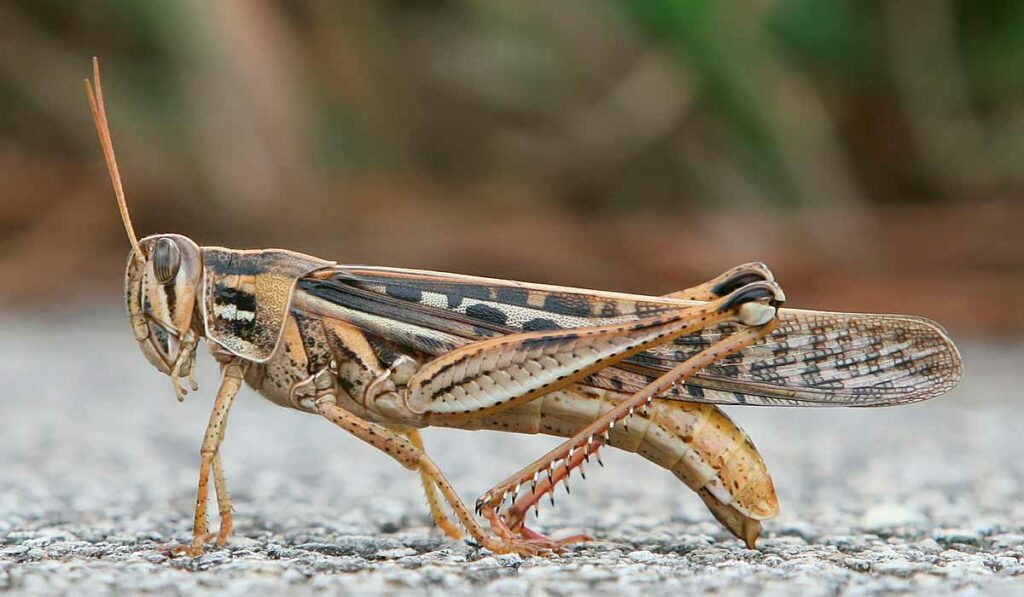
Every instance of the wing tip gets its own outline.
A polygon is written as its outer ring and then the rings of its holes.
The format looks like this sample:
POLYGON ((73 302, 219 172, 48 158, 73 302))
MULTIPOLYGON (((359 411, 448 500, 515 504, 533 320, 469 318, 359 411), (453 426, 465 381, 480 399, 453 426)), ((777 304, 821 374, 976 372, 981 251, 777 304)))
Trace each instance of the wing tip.
POLYGON ((937 345, 941 347, 941 353, 935 356, 944 365, 938 368, 940 375, 935 381, 922 395, 920 400, 925 400, 937 397, 949 392, 958 386, 963 376, 963 362, 960 350, 945 327, 932 319, 916 316, 911 316, 906 319, 915 321, 934 336, 937 345))
POLYGON ((910 396, 888 403, 868 403, 856 406, 871 407, 913 403, 931 399, 950 392, 959 384, 963 375, 963 365, 961 353, 946 328, 934 320, 922 316, 899 314, 850 313, 793 309, 784 311, 797 317, 820 315, 836 317, 864 318, 886 321, 888 326, 893 324, 912 332, 919 347, 927 346, 938 350, 924 358, 929 362, 934 363, 931 379, 910 396))

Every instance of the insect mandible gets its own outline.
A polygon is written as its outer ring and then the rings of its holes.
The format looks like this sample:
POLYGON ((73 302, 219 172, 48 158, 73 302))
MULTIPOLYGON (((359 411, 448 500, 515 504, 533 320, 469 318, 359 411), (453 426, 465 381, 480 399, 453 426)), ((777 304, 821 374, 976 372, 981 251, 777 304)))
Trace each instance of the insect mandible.
POLYGON ((586 536, 551 539, 525 526, 526 513, 557 488, 608 447, 634 452, 673 473, 700 496, 716 519, 751 548, 779 505, 770 475, 750 438, 719 409, 718 404, 781 406, 885 406, 919 401, 945 393, 957 384, 963 370, 957 349, 941 326, 920 317, 781 309, 785 295, 763 263, 743 264, 697 286, 659 297, 607 292, 417 270, 340 264, 289 250, 242 250, 201 246, 179 234, 157 234, 137 240, 129 217, 105 113, 97 59, 93 61, 94 86, 86 78, 86 90, 131 249, 125 279, 125 298, 134 336, 146 358, 171 380, 179 401, 187 394, 182 378, 197 388, 192 376, 200 339, 220 365, 222 379, 202 444, 193 540, 181 550, 195 557, 211 539, 224 546, 232 530, 232 514, 220 454, 228 412, 243 383, 278 405, 319 415, 384 452, 420 476, 433 520, 452 538, 462 538, 464 528, 476 543, 495 552, 547 553, 586 536), (564 442, 486 492, 470 511, 426 452, 417 430, 431 425, 567 437, 564 442), (221 521, 217 535, 209 533, 206 513, 211 472, 221 521))

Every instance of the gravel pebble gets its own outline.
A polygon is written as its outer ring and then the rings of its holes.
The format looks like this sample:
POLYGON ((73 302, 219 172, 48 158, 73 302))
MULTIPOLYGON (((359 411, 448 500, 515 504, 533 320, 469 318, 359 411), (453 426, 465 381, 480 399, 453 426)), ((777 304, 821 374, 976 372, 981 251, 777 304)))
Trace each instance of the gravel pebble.
MULTIPOLYGON (((420 593, 524 595, 691 593, 791 595, 880 594, 892 592, 1024 594, 1024 464, 1017 451, 1024 418, 1019 402, 1024 343, 964 345, 969 376, 954 394, 931 403, 894 410, 730 409, 729 413, 752 434, 772 470, 784 513, 766 524, 759 550, 749 550, 722 529, 693 494, 669 474, 627 453, 602 455, 608 468, 590 467, 586 484, 576 477, 571 497, 559 494, 554 509, 544 504, 531 526, 557 537, 586 531, 596 540, 548 558, 493 554, 467 541, 450 541, 431 525, 416 475, 314 416, 280 409, 246 391, 234 407, 222 458, 234 500, 235 532, 226 549, 211 548, 198 559, 172 555, 169 546, 189 541, 200 442, 216 382, 216 371, 204 354, 198 376, 203 390, 177 405, 167 381, 143 360, 119 314, 92 312, 63 317, 0 317, 0 350, 6 359, 0 381, 8 393, 0 403, 4 432, 0 455, 0 590, 27 593, 105 593, 136 592, 243 595, 323 591, 365 594, 420 593)), ((469 505, 485 489, 555 445, 555 439, 427 429, 425 444, 469 505)))

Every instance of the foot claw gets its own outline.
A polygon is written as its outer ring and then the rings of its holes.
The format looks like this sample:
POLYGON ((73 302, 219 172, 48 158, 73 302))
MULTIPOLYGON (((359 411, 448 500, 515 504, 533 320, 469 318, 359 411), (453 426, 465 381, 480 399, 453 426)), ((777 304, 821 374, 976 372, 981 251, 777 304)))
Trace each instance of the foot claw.
POLYGON ((546 542, 512 538, 513 539, 503 540, 496 550, 500 553, 515 553, 521 556, 542 556, 551 555, 555 551, 554 547, 545 543, 546 542))
POLYGON ((564 550, 566 546, 575 543, 579 543, 593 541, 591 536, 584 534, 578 534, 556 540, 522 525, 518 531, 521 537, 528 542, 543 546, 547 549, 556 553, 564 550))

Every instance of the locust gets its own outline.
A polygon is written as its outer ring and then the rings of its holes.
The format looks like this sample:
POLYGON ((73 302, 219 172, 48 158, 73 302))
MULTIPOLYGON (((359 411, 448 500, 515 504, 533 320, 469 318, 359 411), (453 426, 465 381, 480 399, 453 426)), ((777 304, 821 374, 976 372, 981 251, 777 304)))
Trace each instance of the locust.
POLYGON ((230 410, 243 383, 280 406, 318 415, 386 454, 420 476, 432 520, 450 537, 461 540, 466 532, 476 544, 497 553, 546 554, 590 537, 579 535, 556 540, 526 526, 527 514, 575 474, 585 479, 585 467, 607 447, 632 452, 668 470, 698 495, 721 525, 753 549, 766 521, 779 513, 779 500, 764 461, 749 437, 720 409, 720 405, 873 407, 913 403, 951 390, 962 376, 961 356, 946 331, 934 322, 915 316, 846 313, 782 308, 786 296, 764 263, 738 265, 701 284, 663 296, 609 292, 419 270, 344 264, 282 249, 239 250, 198 244, 179 234, 158 234, 138 239, 131 224, 105 110, 98 61, 93 60, 93 80, 84 84, 130 247, 125 280, 125 303, 135 339, 147 360, 170 379, 178 401, 198 389, 193 374, 201 340, 219 365, 221 381, 202 443, 192 542, 178 550, 197 557, 211 541, 223 547, 233 530, 232 508, 220 453, 230 410), (558 436, 565 441, 488 490, 469 509, 426 451, 418 430, 429 426, 558 436), (220 519, 218 533, 210 533, 206 513, 212 478, 220 519))

